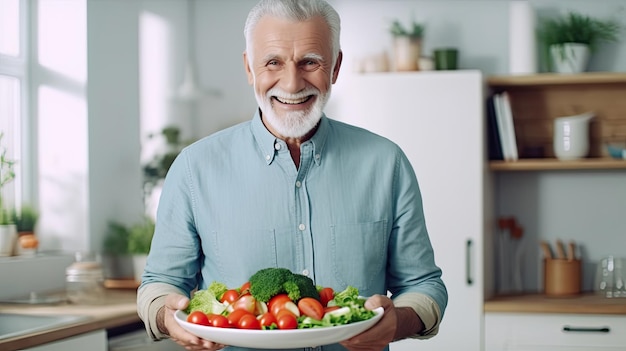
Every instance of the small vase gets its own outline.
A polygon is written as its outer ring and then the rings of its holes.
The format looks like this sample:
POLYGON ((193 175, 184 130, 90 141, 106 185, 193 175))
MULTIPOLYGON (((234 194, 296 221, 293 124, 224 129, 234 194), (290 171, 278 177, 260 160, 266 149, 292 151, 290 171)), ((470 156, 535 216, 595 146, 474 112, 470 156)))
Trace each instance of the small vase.
POLYGON ((17 232, 16 225, 12 224, 6 225, 0 225, 0 256, 13 256, 15 250, 17 237, 17 232))
POLYGON ((558 73, 571 74, 585 72, 586 70, 590 55, 589 46, 585 44, 573 43, 565 43, 561 44, 557 44, 550 46, 550 52, 554 67, 554 71, 558 73))
POLYGON ((418 64, 420 56, 421 46, 421 39, 417 38, 413 38, 406 36, 394 37, 393 44, 395 67, 395 71, 416 71, 419 69, 418 64))

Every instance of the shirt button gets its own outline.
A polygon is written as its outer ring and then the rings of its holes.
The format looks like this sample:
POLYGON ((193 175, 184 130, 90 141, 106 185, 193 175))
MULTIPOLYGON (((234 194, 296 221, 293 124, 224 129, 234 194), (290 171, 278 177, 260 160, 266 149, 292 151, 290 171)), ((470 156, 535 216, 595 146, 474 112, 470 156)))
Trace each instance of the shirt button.
POLYGON ((300 181, 296 181, 295 186, 296 184, 296 187, 300 188, 302 184, 301 183, 300 181))
POLYGON ((271 156, 270 155, 266 155, 265 158, 266 160, 270 160, 271 156))
POLYGON ((316 154, 315 156, 316 157, 314 158, 319 160, 320 158, 320 154, 316 154))
POLYGON ((281 148, 281 144, 279 143, 275 143, 275 150, 280 150, 281 148))
POLYGON ((307 276, 309 275, 309 271, 306 269, 305 268, 302 272, 302 275, 307 276))
POLYGON ((299 230, 304 231, 305 229, 306 228, 304 224, 301 224, 298 226, 299 230))

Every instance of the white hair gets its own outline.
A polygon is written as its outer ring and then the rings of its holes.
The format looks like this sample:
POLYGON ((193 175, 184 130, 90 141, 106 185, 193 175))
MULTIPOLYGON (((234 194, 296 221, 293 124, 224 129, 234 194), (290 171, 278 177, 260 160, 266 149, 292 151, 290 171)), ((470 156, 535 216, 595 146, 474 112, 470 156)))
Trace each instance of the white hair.
POLYGON ((262 0, 251 9, 247 18, 244 29, 244 33, 246 44, 246 51, 251 55, 252 37, 252 33, 261 18, 265 16, 270 16, 295 21, 304 21, 320 15, 327 24, 331 32, 332 58, 332 67, 334 67, 340 50, 340 18, 338 14, 332 6, 324 0, 262 0))

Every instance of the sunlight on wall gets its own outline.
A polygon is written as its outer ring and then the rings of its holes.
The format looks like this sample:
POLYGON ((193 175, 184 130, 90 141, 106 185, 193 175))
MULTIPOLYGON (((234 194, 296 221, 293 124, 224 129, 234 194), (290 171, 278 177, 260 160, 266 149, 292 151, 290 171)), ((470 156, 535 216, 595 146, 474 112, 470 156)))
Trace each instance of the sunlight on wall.
POLYGON ((38 36, 38 60, 41 65, 50 69, 55 72, 83 83, 86 81, 86 5, 85 1, 65 1, 39 0, 38 36))
POLYGON ((88 213, 88 142, 86 88, 87 75, 86 8, 86 0, 65 1, 61 0, 39 0, 37 17, 36 60, 40 65, 34 65, 32 82, 36 98, 34 111, 38 119, 39 191, 39 201, 42 215, 40 219, 40 231, 41 247, 45 249, 86 250, 87 246, 87 238, 89 218, 88 213))
POLYGON ((50 219, 43 228, 47 232, 45 237, 49 239, 62 240, 65 247, 69 244, 75 249, 83 247, 88 220, 87 207, 87 155, 88 147, 86 134, 87 124, 87 111, 85 99, 61 91, 55 88, 43 85, 39 90, 39 99, 38 104, 41 108, 39 113, 40 143, 39 153, 40 159, 40 201, 46 208, 45 215, 50 219))
MULTIPOLYGON (((157 149, 162 146, 148 139, 149 133, 158 133, 171 119, 170 106, 168 102, 172 84, 169 79, 168 69, 171 65, 168 52, 171 48, 171 31, 170 26, 163 18, 148 12, 143 12, 140 16, 139 26, 140 56, 140 101, 142 146, 141 159, 142 163, 147 162, 151 159, 157 149)), ((161 140, 157 138, 153 141, 161 140)))

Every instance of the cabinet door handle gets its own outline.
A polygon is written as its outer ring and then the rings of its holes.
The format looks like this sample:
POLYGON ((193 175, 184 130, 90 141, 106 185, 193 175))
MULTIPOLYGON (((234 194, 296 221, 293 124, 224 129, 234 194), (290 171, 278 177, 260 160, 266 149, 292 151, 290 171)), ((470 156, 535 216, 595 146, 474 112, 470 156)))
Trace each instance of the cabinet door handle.
POLYGON ((469 239, 466 242, 466 281, 467 285, 471 285, 473 284, 473 280, 471 276, 471 251, 472 241, 473 240, 469 239))
POLYGON ((578 327, 564 326, 563 329, 564 332, 582 332, 603 333, 609 333, 611 328, 607 327, 578 327))

